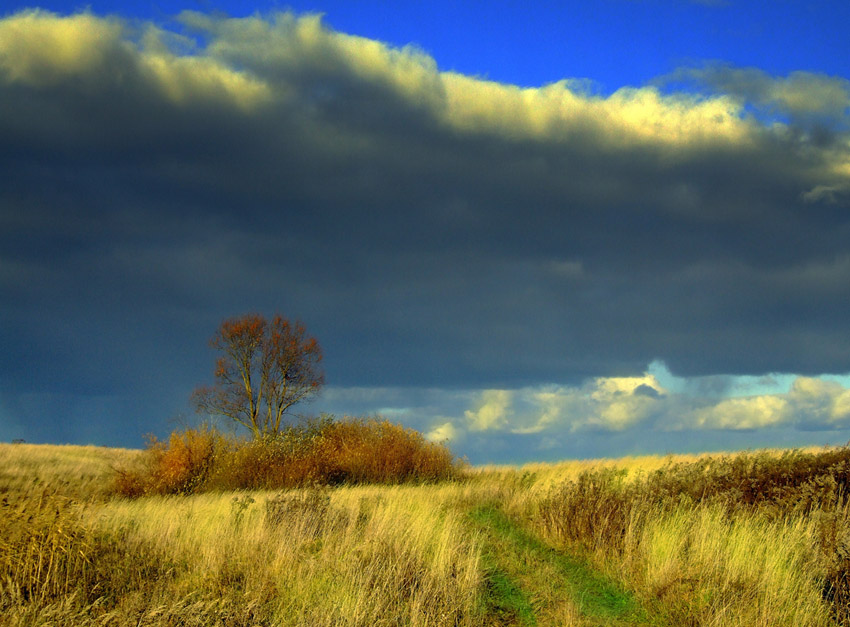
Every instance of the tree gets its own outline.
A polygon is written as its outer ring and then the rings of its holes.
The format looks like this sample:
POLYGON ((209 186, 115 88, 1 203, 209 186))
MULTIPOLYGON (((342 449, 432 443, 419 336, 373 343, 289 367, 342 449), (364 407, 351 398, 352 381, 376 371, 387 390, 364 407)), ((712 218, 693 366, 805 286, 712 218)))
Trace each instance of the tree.
POLYGON ((277 314, 270 322, 258 314, 248 314, 240 317, 224 320, 210 342, 211 346, 221 352, 215 367, 215 385, 200 387, 193 394, 194 405, 199 412, 224 416, 249 429, 255 439, 272 437, 279 433, 283 417, 293 405, 316 394, 324 382, 324 374, 320 367, 323 355, 315 338, 307 337, 305 327, 299 322, 293 323, 277 314))

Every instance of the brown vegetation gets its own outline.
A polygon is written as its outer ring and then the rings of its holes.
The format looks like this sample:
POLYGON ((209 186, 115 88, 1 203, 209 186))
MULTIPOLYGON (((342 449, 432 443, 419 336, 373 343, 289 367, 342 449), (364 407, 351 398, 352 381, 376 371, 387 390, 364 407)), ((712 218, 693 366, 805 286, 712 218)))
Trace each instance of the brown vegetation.
POLYGON ((394 624, 439 627, 447 624, 469 627, 479 625, 476 600, 480 582, 475 545, 461 525, 459 516, 447 514, 440 486, 416 486, 387 499, 365 487, 336 490, 312 488, 300 491, 235 496, 217 493, 175 498, 158 496, 137 499, 73 500, 40 484, 4 496, 0 502, 0 627, 185 627, 278 625, 298 627, 367 626, 394 617, 394 624))
POLYGON ((181 431, 143 451, 0 444, 0 627, 223 625, 355 626, 391 623, 411 626, 525 624, 535 620, 538 625, 643 624, 738 627, 832 627, 850 624, 850 507, 845 490, 850 449, 746 453, 673 459, 649 458, 530 465, 522 468, 457 469, 464 481, 432 482, 410 470, 417 453, 441 451, 400 427, 378 420, 324 420, 283 431, 273 445, 234 440, 211 429, 181 431), (588 597, 608 598, 606 589, 629 601, 634 611, 608 623, 590 615, 588 597), (136 470, 119 475, 131 499, 106 491, 112 465, 136 470), (264 489, 278 480, 309 487, 264 489), (226 491, 244 484, 258 489, 226 491))
POLYGON ((850 474, 850 447, 813 452, 789 451, 778 454, 765 452, 703 458, 694 462, 670 464, 647 474, 629 478, 625 471, 612 468, 590 469, 552 489, 536 505, 536 520, 545 535, 562 547, 578 547, 609 561, 634 567, 636 579, 649 594, 665 602, 674 620, 690 625, 696 610, 699 625, 719 619, 719 610, 730 611, 720 598, 740 600, 730 606, 744 614, 746 604, 755 607, 764 596, 767 575, 753 566, 761 559, 755 547, 735 547, 745 535, 749 542, 764 535, 762 545, 777 542, 771 550, 779 556, 772 569, 798 568, 814 579, 818 594, 827 601, 838 624, 850 624, 850 507, 846 488, 850 474), (720 554, 715 557, 715 570, 699 573, 698 536, 709 528, 728 554, 728 564, 720 554), (671 542, 676 546, 656 549, 668 553, 667 563, 679 562, 665 578, 646 574, 652 543, 671 542), (791 547, 787 529, 794 525, 807 527, 811 541, 808 546, 791 547), (781 555, 799 550, 796 559, 781 555), (742 560, 732 568, 731 562, 742 560))
POLYGON ((215 429, 207 427, 174 432, 167 441, 153 440, 132 467, 119 469, 114 486, 119 494, 132 497, 151 494, 184 494, 214 490, 273 490, 316 485, 360 484, 364 483, 393 484, 413 482, 430 482, 459 478, 462 467, 445 445, 429 442, 418 432, 381 419, 348 419, 338 420, 326 416, 281 431, 276 437, 247 441, 227 436, 215 429))
POLYGON ((198 388, 192 396, 198 412, 225 417, 248 429, 255 439, 275 437, 280 433, 284 416, 293 405, 316 394, 324 383, 324 374, 321 368, 322 352, 316 339, 308 336, 305 327, 299 322, 293 323, 278 314, 270 321, 258 314, 249 314, 224 320, 209 344, 220 353, 214 373, 215 385, 198 388))

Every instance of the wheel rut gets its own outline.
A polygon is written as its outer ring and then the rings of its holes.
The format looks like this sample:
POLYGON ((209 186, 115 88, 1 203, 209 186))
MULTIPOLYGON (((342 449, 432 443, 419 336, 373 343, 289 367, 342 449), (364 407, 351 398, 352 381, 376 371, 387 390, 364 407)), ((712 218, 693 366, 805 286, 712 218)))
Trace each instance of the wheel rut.
POLYGON ((482 542, 482 561, 486 578, 485 611, 489 625, 547 626, 552 625, 590 627, 600 626, 661 625, 658 621, 651 620, 638 600, 622 587, 577 557, 553 549, 515 523, 496 505, 484 505, 469 512, 470 523, 479 531, 482 542))

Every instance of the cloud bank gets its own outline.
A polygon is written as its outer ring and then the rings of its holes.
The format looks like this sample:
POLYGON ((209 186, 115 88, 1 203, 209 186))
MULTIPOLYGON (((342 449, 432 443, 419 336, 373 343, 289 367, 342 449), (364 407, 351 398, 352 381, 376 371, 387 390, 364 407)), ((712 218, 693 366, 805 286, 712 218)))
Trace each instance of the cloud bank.
POLYGON ((667 390, 652 373, 639 377, 597 378, 578 386, 551 386, 524 388, 510 391, 490 390, 480 394, 480 405, 477 411, 465 411, 465 421, 459 421, 458 428, 471 431, 488 430, 524 434, 568 435, 587 431, 620 432, 629 430, 670 431, 731 430, 738 431, 784 427, 808 430, 836 430, 850 428, 850 391, 839 382, 810 377, 796 377, 788 390, 778 393, 748 395, 729 398, 713 395, 702 396, 667 390))
POLYGON ((799 446, 803 444, 844 444, 850 432, 850 377, 767 376, 763 377, 707 377, 683 378, 672 375, 661 362, 654 362, 644 375, 632 377, 597 377, 576 385, 540 385, 509 389, 466 390, 333 389, 326 400, 331 408, 357 408, 364 413, 377 412, 421 430, 432 441, 445 442, 457 450, 466 451, 477 461, 523 462, 544 459, 612 455, 611 450, 638 454, 730 449, 760 446, 799 446))
POLYGON ((0 294, 5 304, 0 314, 0 403, 30 437, 81 437, 91 414, 104 439, 135 438, 142 426, 178 411, 192 387, 207 380, 211 361, 205 342, 221 318, 245 311, 280 311, 303 320, 324 345, 329 383, 341 388, 469 390, 469 402, 432 415, 425 427, 436 437, 472 438, 472 434, 624 433, 638 428, 741 430, 780 424, 800 429, 845 426, 843 391, 817 389, 818 374, 850 372, 850 236, 850 139, 847 79, 802 72, 783 77, 717 64, 681 70, 652 84, 603 94, 574 77, 531 89, 443 71, 427 53, 332 31, 317 17, 284 13, 235 19, 186 11, 167 26, 80 14, 65 17, 34 9, 0 18, 0 294), (645 373, 657 359, 679 377, 795 373, 800 384, 783 395, 686 406, 678 428, 673 415, 687 402, 645 373))

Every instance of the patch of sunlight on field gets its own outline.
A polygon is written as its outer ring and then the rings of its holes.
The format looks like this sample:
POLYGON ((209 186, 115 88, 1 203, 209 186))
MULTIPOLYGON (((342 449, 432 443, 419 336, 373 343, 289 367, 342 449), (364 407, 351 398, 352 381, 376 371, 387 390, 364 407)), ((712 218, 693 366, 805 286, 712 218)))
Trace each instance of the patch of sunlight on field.
POLYGON ((478 545, 449 504, 455 492, 450 486, 388 487, 365 486, 327 490, 209 494, 184 497, 147 497, 132 501, 114 501, 101 505, 96 516, 98 528, 105 533, 123 531, 123 542, 156 548, 162 555, 185 566, 180 585, 188 589, 229 585, 243 586, 248 597, 267 599, 281 624, 322 624, 359 625, 380 622, 384 616, 406 615, 413 625, 470 624, 480 585, 478 545))
POLYGON ((110 448, 94 446, 25 444, 14 444, 0 443, 0 493, 23 493, 35 488, 52 490, 74 497, 104 496, 108 490, 114 466, 127 463, 139 454, 140 450, 110 448))
POLYGON ((722 625, 824 625, 829 623, 828 612, 817 587, 811 582, 822 569, 815 548, 815 528, 810 520, 770 521, 757 515, 740 513, 731 517, 720 506, 681 506, 669 512, 650 517, 638 533, 627 539, 623 562, 647 593, 673 605, 682 604, 682 612, 703 614, 705 619, 722 620, 722 625))
MULTIPOLYGON (((469 477, 482 483, 493 481, 506 485, 517 485, 524 490, 540 493, 565 482, 574 480, 583 472, 602 469, 615 469, 623 471, 626 480, 639 478, 672 465, 693 463, 710 458, 715 459, 727 459, 747 453, 766 453, 778 456, 784 453, 786 449, 760 449, 755 451, 710 452, 694 454, 679 454, 628 456, 617 458, 602 458, 582 460, 567 460, 556 462, 533 462, 520 465, 479 465, 468 469, 469 477)), ((802 452, 811 453, 821 452, 830 448, 813 446, 796 449, 802 452)))

